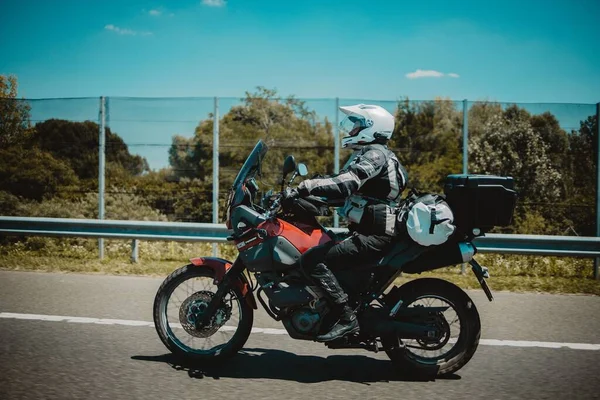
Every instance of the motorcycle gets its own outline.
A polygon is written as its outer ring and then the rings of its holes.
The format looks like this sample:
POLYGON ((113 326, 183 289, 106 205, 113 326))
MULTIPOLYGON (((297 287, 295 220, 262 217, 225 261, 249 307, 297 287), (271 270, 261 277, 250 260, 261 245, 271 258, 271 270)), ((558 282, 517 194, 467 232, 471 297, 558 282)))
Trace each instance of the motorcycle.
MULTIPOLYGON (((296 164, 294 156, 288 156, 284 161, 280 193, 267 192, 258 200, 259 187, 255 178, 261 174, 261 164, 268 149, 264 142, 258 141, 237 175, 228 197, 226 224, 233 233, 227 238, 236 244, 239 255, 233 262, 221 258, 199 257, 171 273, 158 289, 153 306, 154 325, 161 340, 174 355, 202 362, 217 362, 232 356, 242 349, 251 332, 257 299, 270 317, 282 323, 289 336, 295 339, 313 341, 337 322, 325 293, 305 276, 300 265, 303 254, 326 242, 343 240, 344 236, 323 227, 315 217, 328 215, 330 204, 324 199, 312 196, 286 201, 284 185, 289 174, 288 188, 297 176, 307 176, 305 164, 296 164)), ((490 273, 473 258, 477 250, 471 241, 494 225, 509 224, 514 208, 512 179, 487 176, 450 176, 448 200, 454 199, 456 216, 466 221, 451 240, 438 246, 421 246, 407 238, 400 238, 384 257, 348 271, 335 271, 336 276, 349 297, 349 304, 355 311, 361 329, 356 333, 323 344, 331 349, 359 348, 374 352, 385 351, 398 371, 417 376, 442 376, 456 372, 472 358, 478 346, 481 333, 480 317, 474 302, 462 289, 447 281, 435 278, 414 279, 398 287, 393 284, 401 273, 412 274, 468 262, 490 302, 494 298, 486 282, 490 273), (498 190, 507 195, 505 205, 489 219, 489 206, 474 210, 472 202, 486 197, 498 203, 498 190), (481 187, 473 197, 473 183, 465 184, 468 179, 479 182, 481 187), (471 216, 478 212, 479 221, 471 216)))

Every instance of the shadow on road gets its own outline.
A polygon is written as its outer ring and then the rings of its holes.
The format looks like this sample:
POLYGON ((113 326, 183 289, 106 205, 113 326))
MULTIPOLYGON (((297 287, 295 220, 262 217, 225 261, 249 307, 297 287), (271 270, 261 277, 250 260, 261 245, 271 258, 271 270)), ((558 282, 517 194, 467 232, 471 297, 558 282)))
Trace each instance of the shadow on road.
MULTIPOLYGON (((400 375, 394 370, 390 361, 371 358, 366 356, 352 355, 337 355, 326 357, 300 355, 276 349, 246 348, 237 355, 221 365, 211 366, 205 366, 196 362, 181 360, 170 354, 155 356, 145 356, 139 355, 130 357, 135 360, 161 362, 168 364, 175 370, 187 372, 190 378, 202 379, 206 377, 216 379, 223 377, 245 379, 273 379, 294 381, 304 383, 313 383, 336 380, 363 383, 398 381, 430 381, 435 379, 416 379, 400 375)), ((462 379, 459 375, 453 374, 443 379, 462 379)))

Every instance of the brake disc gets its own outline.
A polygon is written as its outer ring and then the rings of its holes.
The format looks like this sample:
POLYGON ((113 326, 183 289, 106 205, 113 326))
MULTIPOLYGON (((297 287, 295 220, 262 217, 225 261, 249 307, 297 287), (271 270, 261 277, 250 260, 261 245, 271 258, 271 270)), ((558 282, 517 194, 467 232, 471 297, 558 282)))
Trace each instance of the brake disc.
POLYGON ((190 335, 195 337, 204 338, 210 337, 215 333, 228 321, 231 316, 231 306, 224 303, 223 302, 209 322, 202 329, 196 329, 196 321, 200 319, 214 296, 214 293, 209 291, 199 291, 188 297, 182 304, 179 311, 179 317, 180 323, 184 330, 190 335))

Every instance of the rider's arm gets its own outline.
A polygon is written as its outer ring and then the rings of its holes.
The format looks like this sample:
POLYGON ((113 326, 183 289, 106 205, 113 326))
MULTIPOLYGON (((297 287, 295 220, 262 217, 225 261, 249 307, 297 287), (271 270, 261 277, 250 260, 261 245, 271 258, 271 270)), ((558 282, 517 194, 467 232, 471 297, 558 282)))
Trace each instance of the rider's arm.
POLYGON ((328 178, 304 180, 298 187, 299 195, 304 196, 312 195, 323 197, 330 199, 344 199, 357 191, 368 180, 378 175, 384 167, 386 160, 384 155, 380 150, 372 149, 357 157, 344 171, 336 175, 333 175, 328 178))

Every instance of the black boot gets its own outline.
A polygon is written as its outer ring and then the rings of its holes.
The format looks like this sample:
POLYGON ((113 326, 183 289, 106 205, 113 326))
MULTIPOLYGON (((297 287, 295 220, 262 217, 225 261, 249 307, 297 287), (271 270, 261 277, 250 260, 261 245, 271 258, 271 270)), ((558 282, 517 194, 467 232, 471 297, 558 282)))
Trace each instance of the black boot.
POLYGON ((323 342, 328 342, 342 337, 349 334, 357 332, 359 329, 359 325, 355 314, 351 308, 347 305, 343 305, 343 308, 341 312, 340 318, 336 324, 332 327, 330 331, 322 335, 317 336, 317 340, 323 342))
POLYGON ((351 333, 357 332, 359 328, 355 313, 346 303, 348 300, 348 296, 341 287, 337 279, 325 264, 319 263, 309 274, 315 281, 326 293, 333 305, 332 313, 339 315, 339 320, 327 333, 317 336, 317 340, 321 342, 328 342, 342 337, 351 333))
POLYGON ((327 296, 333 304, 333 308, 331 312, 340 316, 338 322, 325 334, 317 336, 317 341, 330 341, 342 337, 347 334, 355 332, 359 330, 358 322, 352 309, 346 305, 348 297, 341 287, 336 277, 325 264, 319 262, 309 274, 314 280, 327 294, 327 296))
POLYGON ((348 295, 344 292, 335 276, 324 263, 319 263, 310 271, 310 275, 318 286, 322 288, 333 303, 338 305, 346 303, 348 300, 348 295))

